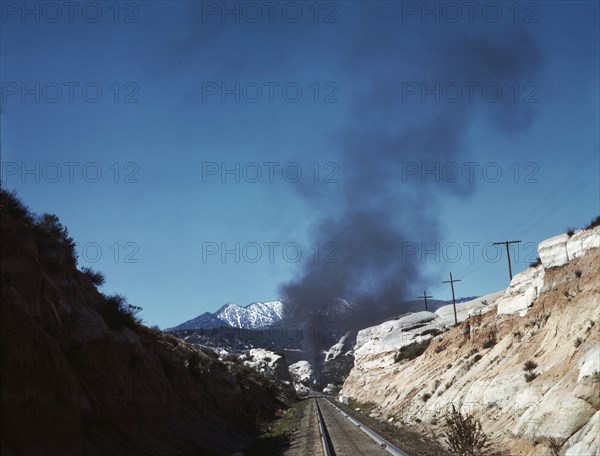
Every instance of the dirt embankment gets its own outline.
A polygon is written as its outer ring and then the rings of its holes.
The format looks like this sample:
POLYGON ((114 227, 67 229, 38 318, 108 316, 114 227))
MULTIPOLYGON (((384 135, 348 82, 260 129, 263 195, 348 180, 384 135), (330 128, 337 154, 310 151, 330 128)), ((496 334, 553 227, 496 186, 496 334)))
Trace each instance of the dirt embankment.
POLYGON ((138 324, 128 324, 118 329, 106 321, 107 299, 96 288, 88 277, 76 269, 71 253, 54 240, 44 237, 32 222, 32 218, 3 192, 1 208, 1 377, 2 423, 1 446, 3 455, 96 455, 117 454, 140 455, 229 454, 247 445, 260 421, 270 419, 286 400, 258 376, 250 375, 247 369, 223 365, 211 352, 197 350, 177 338, 138 324))

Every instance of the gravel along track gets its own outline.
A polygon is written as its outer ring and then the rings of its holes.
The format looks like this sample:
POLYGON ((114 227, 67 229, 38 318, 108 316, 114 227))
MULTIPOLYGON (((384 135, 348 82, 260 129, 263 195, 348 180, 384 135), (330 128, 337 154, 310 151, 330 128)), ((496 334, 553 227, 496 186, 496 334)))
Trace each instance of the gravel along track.
POLYGON ((293 436, 289 447, 284 454, 286 456, 305 456, 309 455, 322 456, 324 455, 320 436, 315 399, 310 398, 304 410, 304 417, 299 427, 293 436))
MULTIPOLYGON (((325 399, 316 399, 322 414, 333 449, 332 454, 339 456, 353 456, 357 455, 378 456, 389 456, 389 453, 379 445, 364 432, 340 413, 325 399)), ((323 454, 322 450, 321 452, 315 454, 323 454)))

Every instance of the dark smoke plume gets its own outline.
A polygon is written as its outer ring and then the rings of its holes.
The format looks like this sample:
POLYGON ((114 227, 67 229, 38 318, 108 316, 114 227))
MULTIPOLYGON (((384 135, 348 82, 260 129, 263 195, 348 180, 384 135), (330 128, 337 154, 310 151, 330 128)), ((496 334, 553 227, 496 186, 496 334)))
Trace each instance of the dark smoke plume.
MULTIPOLYGON (((339 194, 334 203, 306 188, 302 193, 316 206, 330 205, 330 214, 316 226, 311 234, 319 243, 334 242, 339 248, 338 263, 306 261, 298 278, 280 287, 281 294, 290 298, 287 317, 304 320, 317 332, 328 307, 336 297, 355 302, 361 325, 374 321, 384 309, 397 306, 427 285, 418 257, 406 262, 402 255, 403 243, 439 239, 436 209, 440 194, 465 195, 473 189, 469 183, 402 183, 402 162, 430 163, 467 160, 467 135, 474 122, 486 122, 502 133, 516 134, 532 122, 532 107, 516 103, 506 92, 497 103, 484 102, 480 97, 472 104, 464 97, 457 103, 435 103, 431 98, 423 104, 417 96, 412 104, 402 102, 402 81, 411 80, 434 82, 496 82, 506 89, 516 81, 531 81, 537 74, 541 61, 536 45, 528 34, 514 32, 501 34, 497 41, 484 34, 439 37, 434 43, 410 54, 410 64, 398 61, 401 56, 392 52, 394 44, 387 43, 388 51, 365 57, 365 51, 356 52, 364 60, 355 66, 369 65, 361 71, 370 77, 370 88, 364 95, 353 100, 345 128, 336 135, 341 152, 339 194), (408 77, 405 67, 416 67, 408 77)), ((328 345, 311 338, 306 348, 314 369, 318 364, 320 350, 328 345)), ((352 67, 350 54, 347 66, 352 67)))

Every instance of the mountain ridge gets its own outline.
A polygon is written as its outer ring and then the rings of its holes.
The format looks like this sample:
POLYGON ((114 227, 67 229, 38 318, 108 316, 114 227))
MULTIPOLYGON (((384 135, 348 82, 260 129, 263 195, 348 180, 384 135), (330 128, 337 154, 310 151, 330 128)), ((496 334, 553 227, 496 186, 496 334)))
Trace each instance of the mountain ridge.
POLYGON ((215 313, 205 312, 196 317, 166 330, 171 331, 197 329, 210 329, 222 327, 228 327, 248 329, 253 329, 267 326, 280 321, 283 317, 284 305, 282 300, 276 300, 272 301, 258 301, 242 306, 230 302, 223 305, 215 313))

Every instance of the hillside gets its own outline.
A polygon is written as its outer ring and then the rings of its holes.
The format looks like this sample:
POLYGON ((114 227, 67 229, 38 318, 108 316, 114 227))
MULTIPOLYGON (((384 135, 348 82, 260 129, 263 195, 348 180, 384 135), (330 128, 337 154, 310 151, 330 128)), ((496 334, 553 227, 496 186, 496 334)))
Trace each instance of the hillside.
POLYGON ((250 367, 234 361, 220 362, 214 352, 195 348, 171 335, 143 326, 135 317, 135 309, 118 296, 105 296, 96 289, 97 276, 77 270, 72 240, 55 216, 34 217, 14 196, 2 191, 0 203, 2 244, 1 293, 1 386, 2 408, 1 446, 3 455, 166 455, 230 454, 246 447, 263 421, 269 420, 289 399, 269 380, 250 367))
POLYGON ((443 416, 452 404, 479 419, 492 444, 491 449, 502 454, 537 455, 550 454, 550 444, 558 445, 564 455, 597 455, 600 447, 599 433, 600 425, 600 274, 600 226, 549 239, 538 246, 542 263, 515 276, 507 290, 458 305, 459 324, 454 327, 451 307, 438 309, 435 313, 422 312, 360 331, 357 337, 354 366, 343 387, 342 393, 359 401, 377 403, 373 415, 383 420, 408 426, 442 441, 445 423, 443 416))

